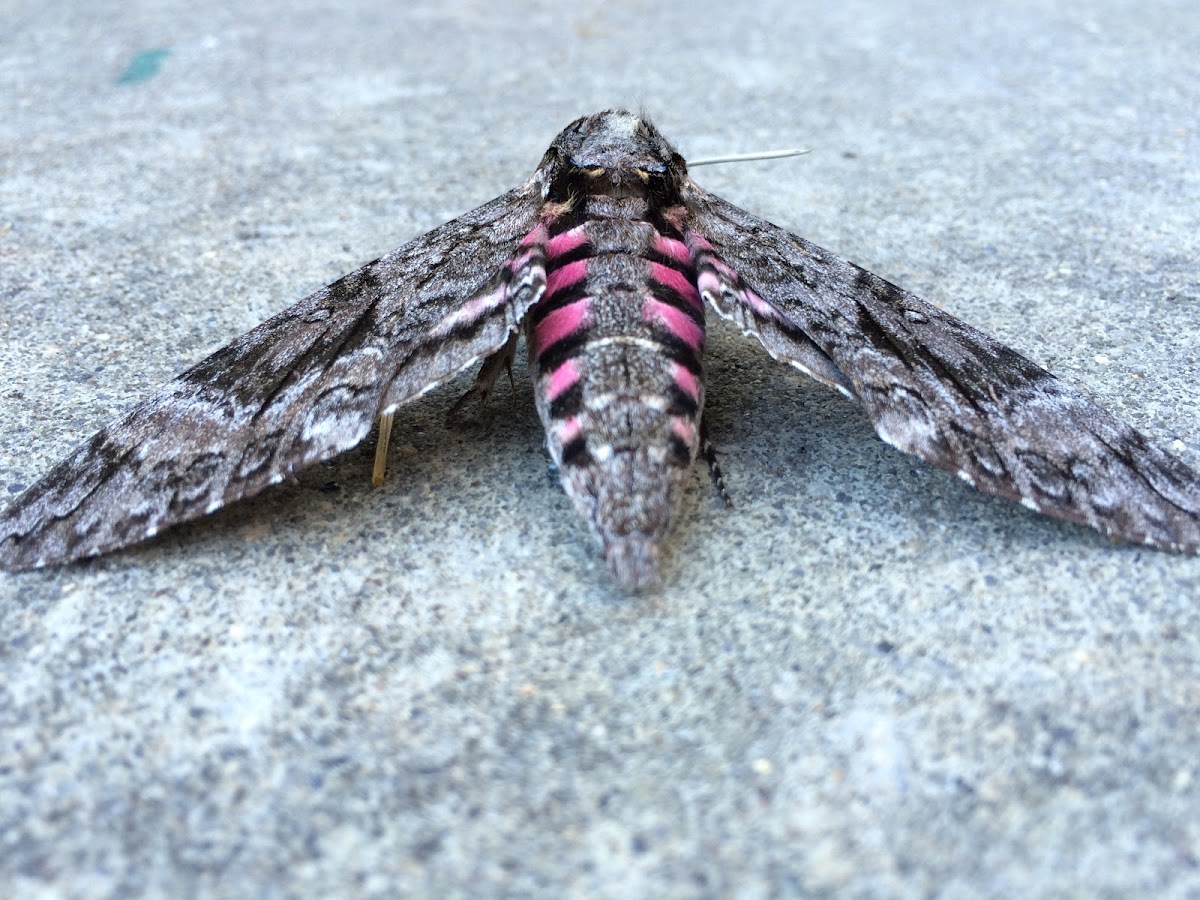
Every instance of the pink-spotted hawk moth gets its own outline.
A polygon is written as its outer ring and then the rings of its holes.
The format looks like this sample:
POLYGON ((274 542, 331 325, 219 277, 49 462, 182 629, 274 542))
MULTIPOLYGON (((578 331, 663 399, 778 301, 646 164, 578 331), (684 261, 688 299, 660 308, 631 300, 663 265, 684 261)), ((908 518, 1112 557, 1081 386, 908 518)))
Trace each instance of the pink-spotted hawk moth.
POLYGON ((577 119, 557 136, 529 181, 325 287, 214 353, 89 440, 15 500, 0 517, 0 565, 11 571, 53 565, 122 548, 254 494, 363 441, 377 420, 483 359, 474 394, 486 394, 525 336, 539 415, 563 486, 597 539, 617 581, 630 590, 655 583, 688 468, 703 450, 705 305, 762 343, 769 354, 862 403, 884 442, 957 474, 971 485, 1054 517, 1086 524, 1117 538, 1181 552, 1200 551, 1200 476, 1018 353, 889 282, 703 190, 690 179, 685 161, 648 120, 623 109, 577 119))

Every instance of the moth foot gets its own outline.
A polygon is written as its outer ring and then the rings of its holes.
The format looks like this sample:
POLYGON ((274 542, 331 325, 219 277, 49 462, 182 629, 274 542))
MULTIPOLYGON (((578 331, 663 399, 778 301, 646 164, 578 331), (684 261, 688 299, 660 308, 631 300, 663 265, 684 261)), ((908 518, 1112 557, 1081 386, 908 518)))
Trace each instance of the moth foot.
POLYGON ((711 481, 726 509, 732 509, 734 504, 725 484, 723 473, 717 458, 717 451, 708 436, 707 429, 702 422, 700 455, 706 462, 711 481))
POLYGON ((517 348, 518 334, 514 334, 502 349, 485 359, 473 384, 448 411, 446 420, 449 425, 459 424, 469 420, 479 420, 494 387, 502 372, 507 371, 510 383, 515 388, 515 383, 512 372, 512 366, 517 348), (475 408, 469 415, 467 410, 471 408, 475 408))

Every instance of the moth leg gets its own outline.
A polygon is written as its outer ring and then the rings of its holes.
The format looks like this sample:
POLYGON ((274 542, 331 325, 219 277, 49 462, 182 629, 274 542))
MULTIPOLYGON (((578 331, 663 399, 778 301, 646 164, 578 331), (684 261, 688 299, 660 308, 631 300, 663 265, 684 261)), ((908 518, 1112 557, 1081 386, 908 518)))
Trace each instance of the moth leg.
POLYGON ((482 408, 485 404, 502 372, 507 371, 509 379, 515 390, 515 383, 512 372, 512 365, 516 354, 520 333, 515 331, 501 349, 485 359, 473 384, 451 408, 447 415, 447 422, 459 421, 463 417, 465 408, 477 404, 482 408))
POLYGON ((386 412, 380 415, 378 434, 372 479, 373 487, 380 487, 384 481, 390 436, 394 420, 394 412, 386 412))
POLYGON ((700 445, 700 456, 706 461, 711 481, 726 509, 733 509, 733 502, 725 483, 722 470, 718 461, 716 449, 709 437, 706 420, 702 420, 701 424, 700 445))

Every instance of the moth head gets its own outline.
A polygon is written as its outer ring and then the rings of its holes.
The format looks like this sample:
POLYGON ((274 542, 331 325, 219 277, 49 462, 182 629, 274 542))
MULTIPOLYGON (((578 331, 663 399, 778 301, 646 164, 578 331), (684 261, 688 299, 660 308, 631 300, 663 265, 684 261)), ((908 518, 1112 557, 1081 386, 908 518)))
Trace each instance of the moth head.
POLYGON ((625 109, 613 109, 578 119, 561 132, 550 146, 539 170, 543 176, 544 193, 547 199, 562 200, 581 193, 614 196, 655 196, 662 200, 669 200, 677 194, 686 178, 686 162, 648 119, 625 109))

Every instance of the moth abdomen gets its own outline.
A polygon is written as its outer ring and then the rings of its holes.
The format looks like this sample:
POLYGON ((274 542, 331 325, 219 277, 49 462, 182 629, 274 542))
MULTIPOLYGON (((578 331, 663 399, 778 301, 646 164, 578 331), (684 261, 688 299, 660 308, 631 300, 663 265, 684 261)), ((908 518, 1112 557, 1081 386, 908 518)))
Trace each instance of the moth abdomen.
POLYGON ((563 485, 603 546, 617 579, 633 588, 654 580, 664 542, 681 493, 684 474, 698 453, 703 396, 702 352, 705 336, 704 311, 688 249, 649 199, 623 196, 587 197, 573 205, 571 220, 550 225, 546 247, 547 289, 527 320, 528 345, 537 383, 537 397, 550 451, 559 467, 563 485))

